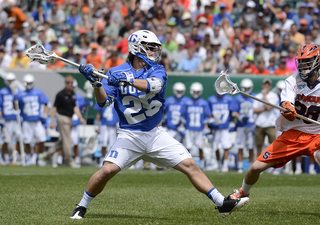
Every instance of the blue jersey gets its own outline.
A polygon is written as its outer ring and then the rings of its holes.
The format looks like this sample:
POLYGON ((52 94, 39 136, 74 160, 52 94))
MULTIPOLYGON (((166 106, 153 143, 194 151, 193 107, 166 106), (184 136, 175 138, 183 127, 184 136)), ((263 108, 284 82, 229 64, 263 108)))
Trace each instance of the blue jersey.
POLYGON ((19 106, 21 110, 21 115, 23 119, 23 121, 40 121, 41 111, 41 105, 46 104, 50 101, 47 97, 40 89, 33 88, 30 90, 26 90, 21 92, 14 97, 19 101, 19 106))
POLYGON ((183 110, 183 108, 186 102, 190 100, 190 98, 186 97, 177 98, 173 96, 166 98, 165 106, 164 111, 165 109, 166 116, 166 120, 168 129, 177 130, 177 129, 181 122, 181 114, 183 110))
MULTIPOLYGON (((87 105, 85 99, 82 95, 76 93, 75 96, 76 94, 76 105, 79 109, 81 111, 83 107, 85 107, 87 105)), ((81 124, 81 122, 78 116, 74 113, 72 117, 72 126, 76 126, 81 124)))
POLYGON ((145 79, 153 77, 159 78, 164 83, 159 93, 155 94, 151 92, 148 93, 142 92, 131 86, 121 87, 107 86, 107 80, 102 80, 103 85, 106 92, 108 94, 115 97, 115 101, 114 106, 118 114, 120 128, 131 130, 144 131, 150 131, 162 121, 164 110, 165 94, 165 90, 167 83, 167 75, 163 65, 148 66, 138 71, 134 70, 130 61, 119 66, 113 68, 108 71, 107 75, 110 76, 111 73, 127 72, 133 74, 135 79, 145 79))
MULTIPOLYGON (((231 111, 237 112, 239 113, 241 117, 248 117, 248 122, 246 123, 243 122, 238 120, 237 125, 237 127, 251 127, 254 125, 255 119, 254 113, 253 110, 253 104, 254 100, 251 98, 249 98, 240 94, 241 95, 236 96, 232 105, 231 106, 231 111)), ((252 96, 255 96, 255 94, 251 93, 252 96)))
POLYGON ((5 87, 0 90, 0 101, 2 113, 2 117, 6 120, 16 120, 16 113, 14 109, 14 96, 10 89, 7 87, 5 87))
POLYGON ((97 103, 94 105, 94 109, 100 112, 101 117, 100 119, 101 125, 112 126, 116 126, 119 120, 119 118, 113 104, 105 108, 103 108, 99 107, 97 103))
POLYGON ((185 128, 189 130, 202 131, 204 128, 204 126, 207 122, 208 117, 211 113, 209 109, 209 105, 208 104, 204 99, 200 98, 196 101, 193 100, 195 99, 189 99, 186 103, 184 108, 183 106, 183 118, 184 118, 186 122, 185 124, 185 128))
POLYGON ((231 119, 231 106, 234 99, 231 96, 227 95, 223 95, 217 96, 215 95, 208 98, 208 102, 210 109, 214 119, 216 116, 220 117, 219 122, 218 124, 211 124, 213 130, 214 129, 225 129, 229 128, 229 124, 231 119))

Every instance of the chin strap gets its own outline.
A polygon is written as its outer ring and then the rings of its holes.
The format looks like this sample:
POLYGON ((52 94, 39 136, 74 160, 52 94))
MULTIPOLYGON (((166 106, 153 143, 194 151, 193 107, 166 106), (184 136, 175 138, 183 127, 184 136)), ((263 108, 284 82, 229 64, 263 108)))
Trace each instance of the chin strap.
POLYGON ((136 52, 136 56, 141 57, 139 58, 143 59, 143 61, 152 67, 156 65, 157 65, 157 63, 149 59, 143 54, 139 52, 136 52))

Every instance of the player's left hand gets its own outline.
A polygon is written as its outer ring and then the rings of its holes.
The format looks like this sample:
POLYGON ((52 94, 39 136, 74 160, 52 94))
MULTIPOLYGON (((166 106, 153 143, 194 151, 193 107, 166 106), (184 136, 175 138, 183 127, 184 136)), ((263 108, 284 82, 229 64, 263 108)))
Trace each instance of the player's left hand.
POLYGON ((81 124, 85 124, 86 122, 86 121, 82 116, 80 119, 81 124))
POLYGON ((205 136, 207 136, 211 131, 209 127, 205 127, 202 131, 202 134, 205 136))
POLYGON ((47 120, 47 116, 48 118, 47 114, 43 114, 40 116, 40 120, 43 125, 45 125, 47 120))
POLYGON ((297 113, 295 109, 294 104, 288 101, 284 101, 280 103, 280 106, 285 109, 287 110, 285 111, 283 111, 281 110, 282 117, 283 115, 287 120, 292 121, 294 121, 296 119, 297 115, 297 113))
POLYGON ((124 72, 121 72, 117 73, 112 73, 107 80, 109 86, 110 85, 116 87, 122 86, 131 85, 134 83, 134 77, 132 73, 124 72))
POLYGON ((99 77, 93 74, 93 71, 97 69, 91 64, 86 65, 80 64, 79 69, 80 73, 84 75, 86 79, 90 82, 93 88, 98 88, 102 86, 102 82, 101 84, 99 77))

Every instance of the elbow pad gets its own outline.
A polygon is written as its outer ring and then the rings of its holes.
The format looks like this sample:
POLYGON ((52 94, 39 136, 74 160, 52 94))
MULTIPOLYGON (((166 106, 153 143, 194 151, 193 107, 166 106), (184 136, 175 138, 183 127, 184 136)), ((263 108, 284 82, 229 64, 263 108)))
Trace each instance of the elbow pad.
POLYGON ((162 90, 163 84, 162 80, 156 77, 150 77, 152 78, 147 78, 148 85, 146 93, 151 93, 149 92, 156 94, 160 92, 162 90))
POLYGON ((102 103, 97 102, 97 103, 100 108, 104 108, 109 106, 114 102, 115 98, 112 96, 107 94, 107 96, 106 100, 102 103))

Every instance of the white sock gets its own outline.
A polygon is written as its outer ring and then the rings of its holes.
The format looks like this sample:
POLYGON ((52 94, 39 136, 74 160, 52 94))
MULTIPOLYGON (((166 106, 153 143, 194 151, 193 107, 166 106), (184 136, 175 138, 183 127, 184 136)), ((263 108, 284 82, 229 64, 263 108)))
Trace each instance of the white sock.
POLYGON ((224 197, 214 186, 207 194, 207 197, 211 199, 217 206, 221 206, 223 205, 224 197))
POLYGON ((31 158, 31 154, 29 153, 28 153, 25 155, 25 159, 27 163, 30 159, 31 158))
POLYGON ((202 170, 203 169, 205 168, 204 164, 205 166, 204 160, 200 160, 200 164, 202 170))
POLYGON ((301 170, 301 162, 296 162, 296 170, 301 170))
POLYGON ((243 162, 242 161, 240 162, 239 160, 238 165, 238 169, 242 169, 243 167, 243 162))
POLYGON ((315 166, 314 163, 313 163, 309 165, 309 171, 311 171, 315 170, 315 166))
POLYGON ((75 162, 76 164, 80 164, 80 157, 78 156, 75 157, 75 162))
POLYGON ((34 153, 32 156, 32 160, 35 161, 37 160, 38 154, 34 153))
POLYGON ((62 155, 58 155, 57 160, 58 165, 59 164, 63 164, 63 156, 62 155))
POLYGON ((96 197, 91 195, 86 191, 85 190, 83 197, 78 205, 78 206, 82 206, 86 208, 88 208, 89 203, 96 197))
POLYGON ((250 190, 253 185, 249 185, 245 183, 245 180, 243 180, 242 186, 242 190, 244 194, 248 194, 250 190))
POLYGON ((10 161, 10 159, 9 154, 5 153, 7 154, 4 154, 4 158, 6 163, 9 163, 10 161))
POLYGON ((224 160, 223 163, 223 168, 228 168, 228 160, 224 160))

